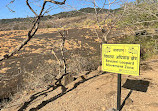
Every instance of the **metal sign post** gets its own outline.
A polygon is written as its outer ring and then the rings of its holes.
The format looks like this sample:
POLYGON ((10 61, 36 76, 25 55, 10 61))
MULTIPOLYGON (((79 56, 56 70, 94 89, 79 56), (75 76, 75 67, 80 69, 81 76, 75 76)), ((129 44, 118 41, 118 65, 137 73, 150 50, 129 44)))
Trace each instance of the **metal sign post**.
POLYGON ((121 74, 118 74, 118 78, 117 83, 118 81, 117 86, 117 111, 120 111, 121 109, 121 74))
POLYGON ((121 74, 131 75, 135 76, 139 76, 140 62, 140 44, 102 44, 102 70, 104 71, 116 73, 118 74, 117 87, 117 109, 114 110, 121 111, 122 107, 121 106, 121 74))

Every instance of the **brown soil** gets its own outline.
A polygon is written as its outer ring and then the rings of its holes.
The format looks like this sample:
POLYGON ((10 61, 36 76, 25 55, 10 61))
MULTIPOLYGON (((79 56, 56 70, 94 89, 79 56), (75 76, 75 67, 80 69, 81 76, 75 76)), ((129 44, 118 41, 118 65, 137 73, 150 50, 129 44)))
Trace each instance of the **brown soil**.
MULTIPOLYGON (((99 73, 98 71, 94 71, 85 76, 84 75, 85 79, 80 77, 65 87, 69 88, 64 92, 60 87, 55 90, 51 87, 47 89, 42 88, 34 89, 28 91, 24 91, 15 95, 14 100, 9 103, 2 111, 21 111, 25 110, 36 111, 36 110, 47 111, 102 111, 106 110, 110 108, 116 107, 117 75, 109 73, 99 73)), ((51 52, 52 48, 60 58, 60 53, 59 48, 61 41, 61 37, 56 30, 52 29, 45 30, 40 29, 39 33, 20 51, 14 56, 9 59, 4 61, 0 63, 0 74, 4 81, 0 80, 0 98, 8 98, 12 94, 16 93, 17 89, 17 85, 22 86, 24 74, 29 73, 33 73, 37 71, 37 67, 41 64, 46 67, 45 60, 50 64, 53 62, 49 60, 55 59, 51 52)), ((128 94, 130 96, 125 100, 125 104, 122 111, 154 111, 158 110, 158 93, 157 95, 158 87, 157 75, 158 69, 158 59, 147 61, 141 64, 141 72, 140 76, 136 77, 131 76, 123 75, 122 80, 122 103, 128 94)), ((94 31, 86 28, 83 29, 68 29, 68 36, 66 37, 65 50, 66 58, 69 59, 72 55, 77 54, 86 57, 99 56, 99 41, 94 31)), ((25 31, 13 32, 8 31, 4 32, 2 30, 0 37, 0 55, 3 55, 12 49, 26 37, 24 36, 20 36, 25 34, 25 31)))
MULTIPOLYGON (((45 66, 47 60, 50 65, 49 60, 52 59, 56 60, 54 56, 51 52, 52 48, 53 49, 60 60, 61 59, 60 46, 62 42, 60 41, 62 40, 60 35, 57 31, 57 29, 51 28, 48 29, 39 29, 39 30, 36 36, 21 50, 16 54, 12 57, 7 60, 0 62, 0 74, 2 78, 1 77, 0 84, 0 91, 1 89, 0 95, 0 99, 4 98, 8 98, 10 95, 14 94, 17 90, 17 84, 19 88, 21 87, 23 83, 22 82, 24 77, 26 73, 32 73, 36 72, 38 66, 42 64, 44 66, 45 66)), ((97 38, 95 34, 92 30, 85 28, 82 29, 67 29, 68 31, 68 36, 66 37, 65 48, 65 54, 67 59, 69 59, 72 55, 76 54, 87 57, 90 56, 95 56, 99 55, 99 42, 94 41, 97 39, 97 38)), ((27 31, 19 30, 17 31, 0 31, 0 56, 1 56, 11 51, 21 42, 26 38, 27 31)))
MULTIPOLYGON (((107 73, 101 73, 97 71, 93 71, 93 72, 88 73, 84 76, 78 78, 78 79, 66 86, 67 90, 62 91, 60 87, 55 90, 54 91, 51 87, 47 89, 37 89, 33 91, 28 93, 24 92, 23 94, 19 95, 20 97, 5 107, 2 111, 18 111, 16 110, 23 111, 23 110, 30 111, 38 111, 36 110, 45 111, 103 111, 107 110, 111 108, 116 108, 116 104, 117 80, 117 74, 107 73)), ((134 77, 135 76, 122 75, 122 101, 124 104, 122 111, 157 111, 158 109, 158 80, 157 82, 158 76, 157 77, 158 67, 158 60, 152 60, 147 62, 145 62, 149 64, 150 68, 144 71, 141 70, 140 76, 134 77)))

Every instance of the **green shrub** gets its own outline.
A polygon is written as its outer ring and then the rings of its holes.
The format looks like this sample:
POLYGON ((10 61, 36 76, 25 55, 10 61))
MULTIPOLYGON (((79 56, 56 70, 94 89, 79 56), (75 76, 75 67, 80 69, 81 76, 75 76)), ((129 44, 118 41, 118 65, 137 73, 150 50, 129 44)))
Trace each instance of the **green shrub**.
POLYGON ((20 28, 18 24, 14 26, 13 25, 13 30, 20 30, 20 28))
POLYGON ((158 27, 157 18, 158 16, 156 14, 158 10, 157 7, 158 3, 148 4, 150 3, 142 3, 138 5, 136 5, 131 3, 127 5, 127 10, 126 10, 122 19, 122 20, 119 21, 117 25, 119 25, 121 27, 125 27, 127 25, 141 27, 139 26, 148 27, 158 27))
POLYGON ((90 19, 86 19, 88 20, 85 20, 83 24, 89 26, 96 24, 96 21, 90 19))
POLYGON ((52 25, 48 24, 47 23, 46 28, 52 28, 52 25))
POLYGON ((126 36, 122 39, 119 41, 119 43, 124 44, 140 44, 141 48, 141 59, 144 60, 150 58, 158 52, 154 51, 156 50, 155 47, 155 40, 151 37, 153 36, 148 35, 144 35, 136 36, 132 35, 130 36, 126 36))

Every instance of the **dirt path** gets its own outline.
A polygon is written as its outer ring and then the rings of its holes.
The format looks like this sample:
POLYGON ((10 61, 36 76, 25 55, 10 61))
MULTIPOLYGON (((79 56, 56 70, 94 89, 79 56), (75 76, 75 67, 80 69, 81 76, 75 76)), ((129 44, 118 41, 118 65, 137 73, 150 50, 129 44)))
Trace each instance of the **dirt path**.
MULTIPOLYGON (((24 93, 19 98, 8 105, 1 111, 15 111, 19 110, 20 111, 24 110, 29 111, 38 111, 36 110, 45 111, 105 111, 109 109, 110 108, 116 108, 117 75, 116 74, 108 73, 100 73, 97 71, 95 71, 90 73, 83 78, 79 78, 73 82, 66 86, 67 90, 63 93, 60 87, 57 89, 53 91, 52 88, 48 89, 49 90, 43 89, 39 89, 34 92, 24 93)), ((143 71, 141 70, 140 76, 137 77, 125 75, 122 76, 122 102, 126 99, 122 111, 157 111, 158 109, 158 92, 157 94, 158 88, 158 59, 156 60, 152 60, 148 62, 148 66, 147 70, 143 71)))

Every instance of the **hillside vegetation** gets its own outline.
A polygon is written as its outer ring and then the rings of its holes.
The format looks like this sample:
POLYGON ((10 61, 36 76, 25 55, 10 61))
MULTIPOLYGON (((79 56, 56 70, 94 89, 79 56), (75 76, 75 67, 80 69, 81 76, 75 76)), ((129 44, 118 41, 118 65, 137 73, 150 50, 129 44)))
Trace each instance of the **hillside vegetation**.
MULTIPOLYGON (((150 88, 155 90, 152 92, 156 92, 157 83, 155 77, 157 69, 156 68, 157 62, 144 62, 144 61, 158 58, 158 4, 156 3, 151 4, 144 2, 142 2, 136 5, 135 3, 130 3, 125 7, 113 10, 102 9, 98 8, 95 10, 99 13, 96 14, 94 8, 84 8, 76 11, 64 12, 55 15, 43 16, 40 25, 39 29, 33 39, 24 47, 16 54, 12 58, 7 59, 0 63, 0 74, 3 76, 0 76, 0 108, 5 106, 5 101, 11 101, 15 102, 19 97, 21 102, 21 94, 22 95, 30 95, 35 91, 38 94, 33 96, 38 98, 39 93, 35 90, 38 89, 49 88, 43 92, 39 92, 43 95, 52 92, 51 88, 57 88, 62 84, 66 85, 73 81, 78 80, 77 76, 84 72, 85 76, 80 78, 83 79, 75 84, 74 89, 79 85, 91 79, 93 82, 93 77, 90 77, 88 74, 93 71, 99 69, 101 64, 101 48, 100 46, 103 41, 103 37, 107 34, 107 43, 112 44, 117 44, 121 43, 126 44, 141 44, 141 71, 144 71, 141 76, 141 79, 145 80, 149 80, 152 84, 150 88), (62 59, 61 48, 63 37, 59 34, 59 30, 60 31, 67 34, 65 38, 64 50, 67 66, 68 75, 54 87, 54 81, 58 80, 55 78, 59 76, 60 68, 62 69, 61 72, 64 72, 64 66, 59 65, 62 59), (145 72, 146 70, 152 70, 147 73, 145 72), (155 71, 151 69, 155 67, 155 71), (151 68, 150 64, 154 66, 151 68), (84 78, 87 77, 86 81, 84 78), (55 53, 57 56, 56 58, 55 53)), ((26 38, 28 30, 31 26, 35 18, 24 18, 4 19, 0 20, 0 55, 2 56, 11 51, 26 38)), ((116 79, 116 76, 107 76, 107 80, 111 84, 114 79, 116 79)), ((106 74, 98 71, 94 74, 94 78, 106 74)), ((108 94, 112 95, 116 93, 109 89, 108 94)), ((151 91, 149 95, 154 98, 151 91)), ((101 86, 97 86, 96 89, 98 90, 101 86)), ((157 104, 154 100, 152 105, 157 104)), ((50 99, 48 103, 52 101, 55 99, 50 99)), ((60 92, 63 95, 69 92, 64 93, 60 92)), ((100 85, 105 86, 106 83, 100 85)), ((142 95, 141 99, 145 98, 142 95)), ((99 80, 97 78, 96 84, 99 80)), ((35 108, 32 105, 31 108, 35 108)), ((102 81, 107 81, 102 79, 102 81)), ((145 105, 143 103, 143 108, 145 105)), ((25 104, 30 103, 26 102, 25 104)), ((55 95, 52 96, 56 97, 55 95)))
MULTIPOLYGON (((62 12, 57 14, 45 16, 44 15, 41 20, 42 22, 42 26, 41 24, 40 28, 56 28, 64 26, 64 25, 73 24, 78 21, 80 21, 82 19, 83 22, 87 17, 90 17, 94 16, 95 12, 94 8, 89 8, 89 7, 87 8, 83 8, 79 10, 72 11, 66 12, 62 12), (70 18, 74 18, 74 20, 73 20, 70 18), (58 19, 63 19, 61 20, 58 19), (87 15, 88 13, 88 16, 87 15), (69 19, 71 20, 68 20, 69 19)), ((29 17, 27 18, 21 18, 5 19, 1 19, 0 22, 0 29, 1 31, 10 30, 25 30, 30 28, 30 23, 31 25, 34 19, 33 17, 29 17)), ((108 12, 108 11, 113 12, 115 12, 119 10, 119 9, 112 10, 96 8, 96 10, 98 13, 99 14, 104 14, 108 12)))

